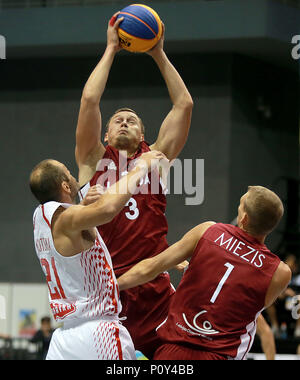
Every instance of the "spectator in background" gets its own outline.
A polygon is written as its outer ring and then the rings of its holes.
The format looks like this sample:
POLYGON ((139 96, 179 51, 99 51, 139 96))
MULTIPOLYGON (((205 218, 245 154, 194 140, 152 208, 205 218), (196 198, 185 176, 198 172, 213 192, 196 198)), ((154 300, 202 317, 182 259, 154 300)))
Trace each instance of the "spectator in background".
POLYGON ((11 337, 10 336, 6 334, 0 333, 0 339, 10 339, 11 337))
POLYGON ((280 338, 285 339, 293 336, 300 337, 300 319, 296 320, 293 319, 291 311, 292 303, 292 298, 298 294, 300 294, 300 287, 299 268, 297 258, 294 254, 287 253, 284 261, 290 268, 292 272, 292 278, 288 288, 282 294, 273 305, 272 305, 266 310, 268 318, 270 322, 273 331, 276 338, 280 338))
POLYGON ((42 318, 41 319, 41 326, 39 330, 36 333, 30 340, 31 343, 36 343, 38 346, 37 356, 37 360, 45 360, 48 351, 51 338, 54 331, 53 327, 52 329, 51 321, 50 317, 46 316, 42 318))

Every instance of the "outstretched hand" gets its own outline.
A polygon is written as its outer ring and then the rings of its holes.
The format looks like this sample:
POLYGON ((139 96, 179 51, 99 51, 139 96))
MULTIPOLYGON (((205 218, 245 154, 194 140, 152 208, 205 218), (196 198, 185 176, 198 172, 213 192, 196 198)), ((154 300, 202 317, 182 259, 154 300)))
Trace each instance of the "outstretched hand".
POLYGON ((88 191, 87 195, 85 197, 81 202, 81 205, 87 206, 95 202, 100 198, 103 193, 104 195, 105 189, 99 184, 92 186, 88 191))
POLYGON ((153 48, 146 52, 148 55, 153 56, 158 52, 163 51, 164 47, 164 42, 165 26, 163 22, 162 23, 162 33, 161 37, 157 43, 153 48))
POLYGON ((116 12, 109 21, 107 31, 107 46, 113 47, 116 52, 120 51, 122 48, 121 49, 118 33, 118 29, 120 24, 124 19, 124 17, 120 17, 118 20, 117 18, 120 12, 116 12))
POLYGON ((140 156, 136 162, 136 167, 138 166, 150 172, 152 170, 160 165, 160 162, 165 160, 168 161, 166 157, 162 152, 155 150, 151 150, 151 151, 144 153, 140 156))
POLYGON ((176 265, 174 268, 175 269, 182 273, 184 273, 187 268, 189 265, 189 261, 186 260, 176 265))

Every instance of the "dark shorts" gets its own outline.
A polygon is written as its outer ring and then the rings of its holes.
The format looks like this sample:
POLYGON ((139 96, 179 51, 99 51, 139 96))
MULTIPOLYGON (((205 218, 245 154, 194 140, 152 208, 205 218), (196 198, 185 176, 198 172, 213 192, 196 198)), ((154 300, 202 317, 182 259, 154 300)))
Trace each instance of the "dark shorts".
POLYGON ((170 302, 171 298, 175 291, 170 282, 170 278, 168 273, 163 273, 154 280, 146 284, 130 289, 121 292, 122 312, 120 317, 126 316, 128 318, 121 323, 128 329, 132 339, 136 350, 141 351, 147 358, 152 359, 156 349, 162 344, 156 333, 156 327, 160 325, 167 317, 170 302))
POLYGON ((184 346, 173 344, 163 344, 155 353, 154 360, 228 360, 225 356, 214 353, 203 351, 196 349, 192 349, 184 346))

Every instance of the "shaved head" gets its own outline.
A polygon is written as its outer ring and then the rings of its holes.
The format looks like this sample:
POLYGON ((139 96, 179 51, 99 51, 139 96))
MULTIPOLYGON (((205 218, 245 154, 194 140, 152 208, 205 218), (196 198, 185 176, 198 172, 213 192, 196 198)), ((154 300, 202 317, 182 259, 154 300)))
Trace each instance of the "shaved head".
POLYGON ((38 201, 42 204, 51 201, 60 201, 61 195, 61 186, 64 181, 69 184, 72 190, 72 197, 77 194, 78 186, 77 181, 71 175, 67 168, 61 163, 53 159, 46 159, 37 164, 32 171, 30 175, 29 183, 31 191, 38 201))

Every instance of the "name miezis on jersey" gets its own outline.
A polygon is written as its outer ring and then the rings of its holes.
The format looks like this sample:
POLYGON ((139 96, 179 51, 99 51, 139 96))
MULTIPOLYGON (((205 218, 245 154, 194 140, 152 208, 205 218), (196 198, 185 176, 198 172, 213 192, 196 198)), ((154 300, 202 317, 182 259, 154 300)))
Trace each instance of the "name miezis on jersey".
POLYGON ((213 242, 217 243, 220 247, 224 247, 227 251, 239 257, 249 263, 259 268, 263 267, 264 262, 263 261, 266 257, 262 253, 234 237, 229 235, 225 236, 225 231, 213 242))

